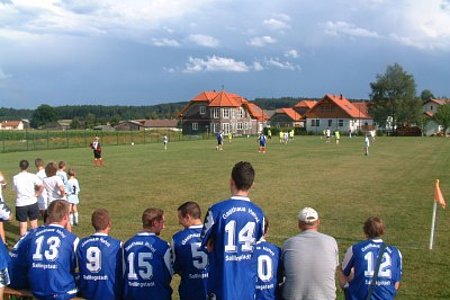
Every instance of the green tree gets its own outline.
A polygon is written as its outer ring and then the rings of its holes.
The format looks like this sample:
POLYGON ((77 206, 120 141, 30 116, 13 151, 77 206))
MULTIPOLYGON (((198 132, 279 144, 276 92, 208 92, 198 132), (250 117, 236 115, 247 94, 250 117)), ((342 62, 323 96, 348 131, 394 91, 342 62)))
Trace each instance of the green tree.
POLYGON ((446 104, 441 106, 440 106, 437 112, 433 116, 436 122, 441 125, 443 126, 443 132, 445 137, 445 134, 450 125, 450 104, 446 104))
POLYGON ((420 100, 416 98, 416 85, 413 75, 409 74, 398 64, 394 64, 387 67, 384 74, 377 74, 375 82, 369 83, 372 90, 370 95, 371 101, 369 108, 369 112, 376 122, 383 127, 385 127, 389 116, 392 120, 392 124, 394 132, 398 124, 411 124, 416 123, 421 113, 422 104, 420 100))
POLYGON ((56 109, 48 105, 44 104, 42 104, 34 111, 31 117, 31 121, 30 123, 31 127, 36 128, 37 128, 51 122, 55 122, 57 121, 59 117, 57 112, 56 109))
POLYGON ((432 98, 435 98, 432 92, 428 89, 424 89, 421 94, 421 96, 420 96, 423 101, 426 101, 432 98))
POLYGON ((71 124, 70 122, 70 128, 73 129, 79 129, 83 128, 83 126, 82 122, 81 122, 79 117, 75 117, 72 120, 71 124))
POLYGON ((93 129, 96 123, 96 115, 92 113, 88 113, 85 119, 85 128, 93 129))

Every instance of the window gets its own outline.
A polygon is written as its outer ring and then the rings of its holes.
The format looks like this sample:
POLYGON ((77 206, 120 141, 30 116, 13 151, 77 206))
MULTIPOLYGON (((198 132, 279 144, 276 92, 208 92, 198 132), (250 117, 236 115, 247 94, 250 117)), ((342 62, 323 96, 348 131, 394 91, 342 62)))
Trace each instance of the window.
POLYGON ((318 119, 316 119, 316 126, 319 127, 320 125, 320 120, 318 119))
POLYGON ((214 119, 218 119, 219 118, 219 114, 220 110, 219 108, 214 108, 213 111, 213 117, 214 119))
POLYGON ((315 122, 316 120, 315 119, 311 119, 311 121, 310 125, 313 127, 315 127, 315 122))
POLYGON ((224 134, 228 134, 231 130, 230 124, 228 123, 224 123, 223 122, 222 127, 224 134))
POLYGON ((328 127, 331 127, 332 125, 332 120, 328 120, 328 127))
POLYGON ((338 125, 339 127, 343 127, 344 123, 345 122, 341 119, 339 120, 338 121, 338 125))
POLYGON ((229 119, 230 117, 230 110, 229 108, 225 108, 224 110, 223 108, 223 118, 225 119, 229 119))
POLYGON ((244 123, 241 122, 237 123, 237 130, 243 130, 243 124, 244 123))
POLYGON ((202 106, 204 105, 200 106, 200 114, 205 114, 206 112, 206 106, 202 106))
POLYGON ((193 131, 197 131, 198 129, 198 123, 194 122, 193 124, 192 122, 192 129, 193 131))
POLYGON ((242 107, 239 109, 238 118, 244 118, 245 114, 244 110, 242 107))

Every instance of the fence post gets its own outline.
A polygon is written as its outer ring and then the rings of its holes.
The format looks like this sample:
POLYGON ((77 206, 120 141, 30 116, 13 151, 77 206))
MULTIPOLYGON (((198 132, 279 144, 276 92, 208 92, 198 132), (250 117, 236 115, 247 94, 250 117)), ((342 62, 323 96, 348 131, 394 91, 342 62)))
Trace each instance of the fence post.
POLYGON ((116 131, 116 145, 119 145, 119 133, 120 132, 116 131))
POLYGON ((66 148, 69 148, 69 135, 67 134, 67 130, 64 130, 64 132, 66 136, 66 148))
POLYGON ((47 139, 46 137, 47 145, 47 149, 49 149, 49 133, 48 128, 46 132, 47 134, 47 139))

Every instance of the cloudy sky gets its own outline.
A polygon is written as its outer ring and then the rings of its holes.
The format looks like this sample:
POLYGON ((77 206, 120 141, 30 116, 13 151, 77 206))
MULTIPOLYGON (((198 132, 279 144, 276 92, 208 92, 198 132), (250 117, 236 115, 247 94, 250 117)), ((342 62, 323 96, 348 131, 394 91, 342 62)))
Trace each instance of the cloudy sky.
POLYGON ((415 77, 418 93, 428 88, 437 96, 450 96, 450 0, 200 0, 0 0, 0 107, 34 108, 41 104, 56 106, 68 104, 147 105, 171 102, 187 101, 203 90, 225 90, 239 94, 251 100, 258 97, 321 97, 326 93, 342 94, 349 98, 368 98, 370 91, 369 84, 391 64, 398 63, 415 77))

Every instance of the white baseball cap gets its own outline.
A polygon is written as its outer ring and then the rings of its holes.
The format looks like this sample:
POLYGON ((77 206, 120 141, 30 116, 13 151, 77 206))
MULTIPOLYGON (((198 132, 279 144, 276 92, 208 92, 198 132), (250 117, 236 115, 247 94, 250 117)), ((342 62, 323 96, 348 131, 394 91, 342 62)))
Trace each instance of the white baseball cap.
POLYGON ((299 212, 298 217, 299 220, 306 223, 312 223, 318 220, 319 218, 317 211, 310 207, 305 207, 299 212))

